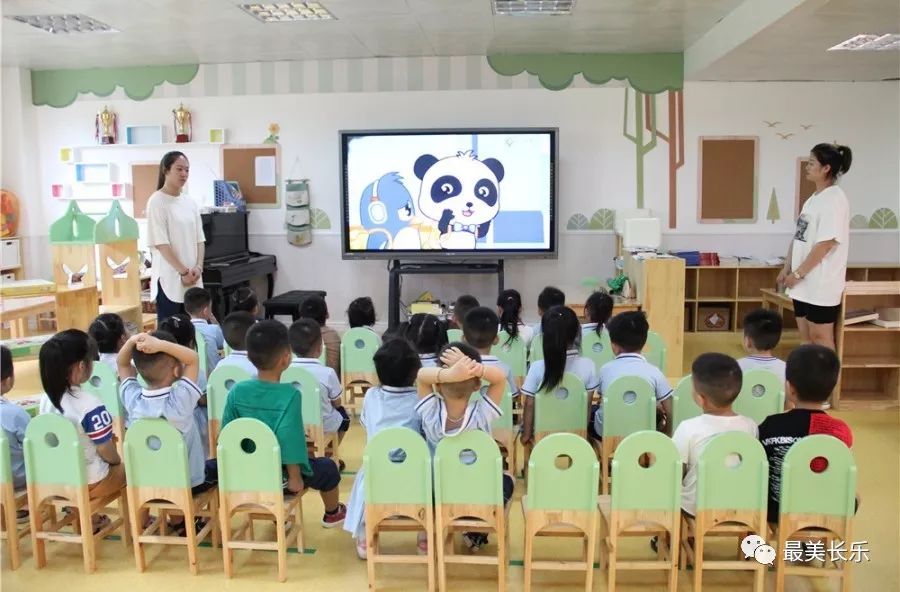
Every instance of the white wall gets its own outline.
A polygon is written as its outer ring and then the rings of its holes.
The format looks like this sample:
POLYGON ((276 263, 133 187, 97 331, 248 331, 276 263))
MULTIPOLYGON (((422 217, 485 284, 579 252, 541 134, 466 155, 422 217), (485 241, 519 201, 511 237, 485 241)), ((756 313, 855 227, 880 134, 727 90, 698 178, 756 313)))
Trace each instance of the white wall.
MULTIPOLYGON (((521 290, 531 318, 538 290, 547 283, 557 284, 578 301, 587 294, 580 281, 586 276, 611 276, 614 237, 608 232, 566 232, 566 220, 577 211, 589 216, 598 208, 634 207, 634 147, 622 134, 624 88, 603 88, 572 88, 561 93, 529 88, 400 92, 371 92, 177 98, 170 88, 165 97, 138 101, 84 97, 64 109, 23 105, 22 112, 37 145, 29 156, 40 163, 39 186, 44 223, 28 231, 38 237, 65 205, 47 198, 49 185, 66 173, 57 156, 60 146, 88 144, 92 142, 94 114, 107 103, 119 114, 119 123, 160 123, 171 127, 171 110, 181 99, 194 112, 195 138, 205 138, 210 127, 226 127, 230 143, 259 143, 267 134, 268 123, 281 124, 282 177, 311 179, 313 206, 327 211, 335 231, 316 231, 311 247, 291 247, 284 238, 284 210, 254 210, 251 216, 251 249, 278 255, 280 270, 275 291, 307 287, 327 290, 334 317, 342 318, 348 301, 366 293, 374 298, 381 316, 386 317, 387 283, 386 261, 348 262, 340 260, 338 129, 480 126, 556 126, 560 128, 559 260, 508 262, 506 283, 521 290)), ((897 175, 900 86, 896 83, 687 83, 685 90, 685 166, 678 171, 678 229, 665 235, 666 246, 762 256, 783 255, 791 234, 795 185, 794 162, 817 142, 837 140, 854 148, 854 166, 842 183, 851 201, 851 211, 869 216, 878 206, 899 210, 900 182, 897 175), (713 225, 696 223, 697 158, 699 135, 755 135, 760 137, 758 223, 746 225, 713 225), (778 193, 782 219, 773 224, 764 219, 772 187, 778 193), (775 136, 775 130, 795 134, 786 141, 775 136), (767 127, 763 120, 784 122, 775 129, 767 127), (799 124, 814 126, 805 132, 799 124)), ((406 277, 402 300, 407 302, 426 289, 445 300, 467 291, 491 302, 497 294, 492 276, 406 277)), ((853 231, 850 258, 855 261, 897 261, 900 244, 897 231, 853 231)), ((668 146, 662 143, 645 158, 647 204, 665 219, 668 200, 666 157, 668 146)), ((129 159, 158 159, 165 150, 117 148, 90 151, 118 163, 123 176, 129 159)), ((4 116, 7 120, 7 91, 4 83, 4 116)), ((211 203, 210 195, 194 196, 211 203)), ((4 129, 4 169, 7 135, 4 129)), ((195 176, 203 168, 194 163, 195 176)))

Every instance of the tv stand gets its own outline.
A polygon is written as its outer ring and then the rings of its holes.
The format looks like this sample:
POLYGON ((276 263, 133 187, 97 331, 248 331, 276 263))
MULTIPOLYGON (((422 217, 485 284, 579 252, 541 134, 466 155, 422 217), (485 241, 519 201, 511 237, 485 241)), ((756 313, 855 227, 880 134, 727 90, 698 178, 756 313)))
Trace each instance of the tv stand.
POLYGON ((504 260, 465 263, 461 262, 408 262, 402 263, 398 260, 392 260, 389 267, 388 327, 392 331, 400 322, 400 283, 402 275, 463 274, 498 274, 498 295, 504 288, 504 260))

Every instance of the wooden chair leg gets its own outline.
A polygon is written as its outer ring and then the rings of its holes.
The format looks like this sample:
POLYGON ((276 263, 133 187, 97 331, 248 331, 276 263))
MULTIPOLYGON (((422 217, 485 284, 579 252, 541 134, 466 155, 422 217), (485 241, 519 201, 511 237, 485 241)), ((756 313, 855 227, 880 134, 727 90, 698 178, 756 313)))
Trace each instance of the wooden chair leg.
POLYGON ((669 592, 677 592, 679 569, 679 557, 681 549, 678 542, 680 535, 679 523, 680 517, 676 516, 673 527, 675 531, 671 533, 670 540, 669 551, 670 555, 669 560, 669 592))
POLYGON ((221 503, 219 507, 219 519, 222 551, 225 576, 229 579, 233 577, 233 550, 230 545, 231 541, 231 532, 230 515, 227 503, 221 503))
POLYGON ((7 542, 11 570, 16 570, 20 566, 21 560, 19 538, 18 525, 16 517, 16 508, 13 495, 13 499, 7 499, 3 506, 3 516, 5 521, 7 542))
POLYGON ((508 548, 507 538, 506 517, 501 508, 501 514, 498 518, 496 527, 497 543, 498 575, 498 592, 505 592, 506 588, 507 572, 508 560, 507 556, 508 548))
POLYGON ((276 522, 275 527, 276 533, 278 560, 278 581, 284 583, 287 578, 287 567, 286 563, 287 555, 286 535, 285 526, 285 517, 282 504, 280 508, 276 508, 275 517, 276 522))
POLYGON ((89 574, 94 572, 96 567, 96 548, 92 525, 92 515, 90 511, 90 501, 79 493, 78 496, 79 525, 81 530, 81 538, 84 568, 85 572, 89 574))
POLYGON ((426 521, 425 528, 428 542, 427 563, 427 568, 428 592, 435 592, 435 547, 436 539, 434 527, 434 518, 433 511, 430 507, 426 512, 426 521))
POLYGON ((369 590, 375 590, 375 557, 378 552, 376 537, 377 537, 377 526, 370 523, 367 518, 366 525, 367 565, 367 577, 369 590))
POLYGON ((601 463, 601 493, 605 495, 609 493, 609 461, 608 454, 605 448, 602 448, 600 461, 601 463))
POLYGON ((436 544, 438 589, 441 592, 445 592, 447 588, 445 559, 446 555, 447 536, 445 536, 445 525, 439 509, 435 521, 435 535, 434 539, 436 544))
POLYGON ((526 512, 525 521, 525 538, 524 559, 523 563, 524 571, 524 592, 531 592, 533 561, 533 553, 534 533, 532 530, 532 521, 526 512))
POLYGON ((184 516, 184 526, 186 534, 189 566, 192 575, 199 575, 198 552, 199 543, 196 533, 194 507, 193 500, 189 490, 182 501, 184 516))
POLYGON ((776 592, 784 592, 785 568, 786 567, 783 550, 786 546, 787 536, 785 528, 778 528, 778 544, 777 548, 779 551, 776 555, 776 592))
MULTIPOLYGON (((46 541, 38 536, 43 530, 43 526, 42 505, 39 500, 34 500, 29 495, 29 518, 32 541, 32 551, 36 569, 42 569, 46 564, 46 541)), ((51 505, 48 515, 52 520, 52 524, 55 524, 55 511, 51 505)))
POLYGON ((593 522, 589 532, 585 533, 585 550, 586 572, 586 592, 591 592, 593 588, 594 562, 596 544, 597 530, 596 522, 593 522))
POLYGON ((143 546, 140 540, 144 528, 140 517, 141 513, 141 507, 131 489, 126 489, 129 502, 128 506, 131 517, 130 523, 132 535, 133 549, 136 567, 139 572, 144 572, 146 569, 146 563, 143 546))
POLYGON ((616 590, 617 549, 617 533, 615 532, 616 526, 614 522, 608 526, 608 558, 607 562, 608 578, 608 585, 607 589, 612 592, 616 590))

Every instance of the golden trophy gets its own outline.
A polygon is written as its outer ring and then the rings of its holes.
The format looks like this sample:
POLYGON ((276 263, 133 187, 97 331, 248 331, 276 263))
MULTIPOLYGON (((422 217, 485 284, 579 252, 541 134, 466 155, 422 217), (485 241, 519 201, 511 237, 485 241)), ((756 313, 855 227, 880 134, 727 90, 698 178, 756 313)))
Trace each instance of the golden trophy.
POLYGON ((181 103, 178 108, 173 110, 174 125, 176 138, 176 143, 183 143, 190 142, 192 133, 191 114, 181 103))
POLYGON ((95 118, 95 137, 100 144, 115 144, 117 140, 117 117, 115 113, 109 110, 107 106, 104 106, 103 110, 98 113, 95 118))

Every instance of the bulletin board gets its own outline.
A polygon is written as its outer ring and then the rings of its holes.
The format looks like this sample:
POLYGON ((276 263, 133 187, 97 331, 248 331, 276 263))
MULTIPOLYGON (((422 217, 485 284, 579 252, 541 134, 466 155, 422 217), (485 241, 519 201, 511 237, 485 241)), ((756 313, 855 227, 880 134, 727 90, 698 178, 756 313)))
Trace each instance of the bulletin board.
POLYGON ((237 181, 248 207, 279 207, 278 189, 280 176, 280 150, 278 144, 264 144, 262 145, 226 145, 222 147, 223 179, 230 181, 237 181))
POLYGON ((808 162, 808 157, 797 157, 797 177, 796 188, 795 211, 795 217, 799 217, 801 211, 806 201, 816 192, 816 184, 806 179, 806 175, 805 168, 808 162))
POLYGON ((727 221, 744 222, 752 222, 756 221, 758 153, 758 137, 726 136, 728 137, 699 137, 699 180, 698 221, 702 223, 723 223, 727 221))
POLYGON ((156 192, 160 167, 159 163, 147 162, 149 163, 131 163, 132 189, 134 212, 134 218, 139 219, 146 219, 146 208, 150 197, 156 192))

